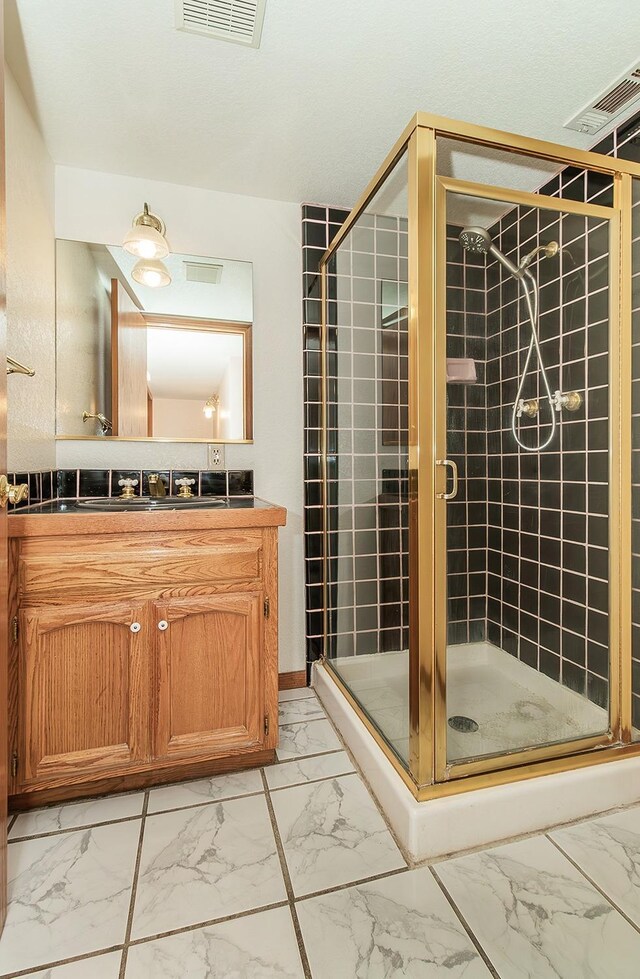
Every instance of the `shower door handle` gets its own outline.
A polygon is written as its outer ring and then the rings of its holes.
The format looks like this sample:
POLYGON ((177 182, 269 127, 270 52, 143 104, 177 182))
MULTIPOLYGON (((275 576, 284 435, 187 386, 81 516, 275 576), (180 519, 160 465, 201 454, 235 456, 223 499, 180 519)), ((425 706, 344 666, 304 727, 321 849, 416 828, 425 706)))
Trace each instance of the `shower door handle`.
POLYGON ((457 465, 454 461, 447 459, 442 460, 436 460, 436 465, 447 467, 451 467, 452 477, 452 488, 449 493, 445 492, 437 493, 436 496, 439 499, 448 500, 452 500, 457 496, 459 479, 458 478, 458 469, 457 465))

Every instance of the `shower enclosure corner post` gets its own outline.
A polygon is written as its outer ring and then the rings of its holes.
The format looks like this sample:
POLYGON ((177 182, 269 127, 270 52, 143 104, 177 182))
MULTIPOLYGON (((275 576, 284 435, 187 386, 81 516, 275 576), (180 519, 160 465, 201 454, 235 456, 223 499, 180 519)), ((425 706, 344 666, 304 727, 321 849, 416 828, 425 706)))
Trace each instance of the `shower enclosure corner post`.
POLYGON ((435 403, 436 339, 435 275, 436 235, 436 149, 435 130, 417 125, 410 138, 408 150, 409 280, 409 551, 410 606, 409 653, 410 770, 418 786, 428 786, 434 782, 434 728, 436 687, 444 697, 444 677, 436 669, 437 624, 442 617, 436 615, 436 593, 444 587, 437 550, 435 511, 435 483, 436 407, 435 403))
POLYGON ((633 741, 632 719, 632 549, 629 545, 632 538, 632 241, 632 175, 618 172, 614 178, 614 207, 619 211, 618 246, 611 249, 618 266, 612 279, 618 285, 611 290, 610 304, 611 342, 610 385, 611 389, 610 443, 613 449, 610 461, 611 520, 610 537, 610 581, 614 586, 612 597, 613 620, 610 624, 611 660, 610 664, 611 702, 611 721, 614 732, 623 744, 633 741), (613 691, 618 695, 614 702, 613 691))
POLYGON ((328 412, 327 403, 328 399, 327 390, 327 354, 328 350, 327 339, 327 264, 323 261, 320 266, 321 324, 320 331, 321 407, 321 433, 320 438, 322 521, 322 560, 323 624, 322 661, 327 658, 327 646, 329 642, 329 623, 328 619, 329 599, 328 552, 328 509, 329 503, 327 478, 327 418, 328 412))

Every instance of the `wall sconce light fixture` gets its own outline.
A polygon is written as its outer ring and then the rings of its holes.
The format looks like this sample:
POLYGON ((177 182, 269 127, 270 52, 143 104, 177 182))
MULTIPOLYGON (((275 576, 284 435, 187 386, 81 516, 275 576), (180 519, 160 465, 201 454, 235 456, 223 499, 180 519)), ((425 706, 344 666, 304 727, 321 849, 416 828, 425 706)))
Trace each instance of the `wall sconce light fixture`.
POLYGON ((203 410, 204 414, 207 419, 211 419, 216 411, 219 405, 219 399, 218 395, 213 395, 204 403, 203 410))
POLYGON ((144 203, 144 211, 134 217, 132 227, 124 237, 123 246, 127 252, 141 259, 161 259, 169 255, 169 247, 165 237, 166 229, 165 225, 161 218, 149 212, 148 204, 144 203))
POLYGON ((149 205, 145 202, 143 211, 134 217, 132 227, 124 237, 123 244, 125 251, 139 259, 131 273, 134 280, 142 285, 152 288, 167 286, 171 281, 171 275, 161 260, 169 254, 169 247, 165 237, 166 227, 161 218, 149 212, 149 205))

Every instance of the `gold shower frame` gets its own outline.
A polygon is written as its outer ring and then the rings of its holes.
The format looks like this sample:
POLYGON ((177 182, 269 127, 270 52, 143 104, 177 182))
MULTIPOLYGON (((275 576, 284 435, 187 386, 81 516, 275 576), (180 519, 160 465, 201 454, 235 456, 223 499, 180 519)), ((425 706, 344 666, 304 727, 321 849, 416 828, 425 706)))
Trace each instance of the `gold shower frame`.
POLYGON ((322 436, 324 533, 325 645, 327 633, 327 499, 326 446, 327 264, 366 207, 405 153, 408 166, 409 341, 409 533, 410 589, 409 612, 409 764, 407 769, 334 670, 327 671, 417 799, 423 800, 589 766, 640 754, 640 742, 632 742, 631 613, 631 370, 632 180, 640 177, 640 164, 423 113, 415 114, 339 230, 320 262, 322 290, 322 436), (446 754, 446 503, 435 496, 444 490, 445 471, 435 461, 445 457, 446 436, 443 394, 445 379, 445 330, 436 326, 445 322, 445 199, 447 191, 608 219, 610 223, 609 352, 609 572, 610 726, 607 734, 529 748, 501 755, 448 765, 446 754), (446 138, 603 173, 614 178, 613 207, 606 207, 440 177, 436 172, 436 139, 446 138))

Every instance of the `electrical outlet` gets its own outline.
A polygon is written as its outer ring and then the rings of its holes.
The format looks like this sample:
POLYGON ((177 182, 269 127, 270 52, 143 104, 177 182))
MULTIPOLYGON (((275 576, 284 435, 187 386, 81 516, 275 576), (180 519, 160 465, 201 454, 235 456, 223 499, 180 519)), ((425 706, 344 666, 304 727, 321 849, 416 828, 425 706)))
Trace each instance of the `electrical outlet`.
POLYGON ((208 468, 211 470, 225 470, 225 449, 223 444, 208 444, 208 468))

